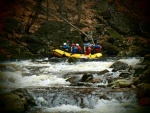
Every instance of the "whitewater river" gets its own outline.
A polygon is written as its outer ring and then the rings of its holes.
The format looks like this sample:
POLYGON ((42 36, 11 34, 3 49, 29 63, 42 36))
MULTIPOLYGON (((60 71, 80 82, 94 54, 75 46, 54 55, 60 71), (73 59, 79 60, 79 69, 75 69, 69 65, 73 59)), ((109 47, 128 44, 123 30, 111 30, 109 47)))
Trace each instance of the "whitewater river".
MULTIPOLYGON (((28 113, 142 113, 143 108, 139 106, 134 91, 116 92, 111 92, 105 87, 97 87, 100 85, 106 86, 108 82, 103 77, 103 81, 95 84, 91 86, 70 86, 70 82, 66 81, 68 73, 87 72, 91 72, 89 71, 95 72, 94 77, 97 77, 96 72, 102 71, 106 69, 111 73, 111 76, 117 76, 120 74, 117 72, 111 72, 112 68, 108 68, 116 61, 119 60, 127 63, 130 65, 135 65, 141 62, 141 58, 124 58, 120 59, 110 58, 105 59, 89 60, 80 60, 75 63, 68 63, 66 59, 51 58, 53 59, 44 58, 46 59, 15 61, 2 62, 1 64, 5 65, 6 68, 0 70, 1 79, 0 84, 10 89, 15 88, 23 88, 27 89, 29 93, 33 96, 36 102, 37 106, 32 110, 28 113)), ((80 79, 83 74, 72 74, 72 76, 76 76, 80 79)))

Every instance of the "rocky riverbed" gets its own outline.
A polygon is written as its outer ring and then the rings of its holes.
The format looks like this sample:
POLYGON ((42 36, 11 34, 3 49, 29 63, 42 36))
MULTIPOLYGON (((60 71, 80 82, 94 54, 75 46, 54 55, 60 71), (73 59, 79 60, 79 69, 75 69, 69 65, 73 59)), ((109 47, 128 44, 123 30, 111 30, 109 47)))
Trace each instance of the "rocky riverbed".
POLYGON ((113 112, 117 111, 118 113, 124 109, 123 113, 134 111, 131 113, 141 113, 143 112, 148 113, 146 106, 149 106, 149 69, 146 64, 144 58, 118 58, 114 60, 109 58, 106 60, 98 59, 94 61, 87 60, 68 63, 66 59, 60 59, 56 58, 50 59, 17 61, 13 62, 3 62, 0 67, 1 71, 1 92, 0 96, 1 106, 1 111, 8 112, 18 112, 16 113, 29 112, 31 113, 36 112, 48 113, 61 112, 88 112, 90 113, 95 111, 96 113, 102 111, 101 106, 105 107, 102 112, 107 113, 111 111, 113 112), (117 107, 112 109, 109 109, 112 105, 117 107), (70 107, 71 109, 67 108, 70 107))

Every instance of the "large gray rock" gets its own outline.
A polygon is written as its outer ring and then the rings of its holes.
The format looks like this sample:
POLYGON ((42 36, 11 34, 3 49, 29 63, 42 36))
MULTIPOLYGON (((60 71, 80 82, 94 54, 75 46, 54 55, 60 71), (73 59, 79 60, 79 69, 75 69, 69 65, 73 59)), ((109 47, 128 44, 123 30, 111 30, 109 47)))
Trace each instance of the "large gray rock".
POLYGON ((117 61, 111 65, 110 68, 113 68, 112 72, 113 70, 113 72, 121 70, 126 70, 130 68, 130 66, 126 63, 119 61, 117 61))

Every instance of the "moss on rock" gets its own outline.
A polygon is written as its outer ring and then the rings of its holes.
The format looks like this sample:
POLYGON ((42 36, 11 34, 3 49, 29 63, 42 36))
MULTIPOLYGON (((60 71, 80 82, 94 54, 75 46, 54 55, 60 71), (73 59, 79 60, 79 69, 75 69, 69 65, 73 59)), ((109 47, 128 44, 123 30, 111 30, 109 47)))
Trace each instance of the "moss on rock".
POLYGON ((0 105, 1 112, 6 112, 19 113, 23 113, 24 109, 24 104, 18 95, 12 94, 14 93, 10 93, 8 94, 2 94, 0 95, 0 99, 1 107, 0 105))

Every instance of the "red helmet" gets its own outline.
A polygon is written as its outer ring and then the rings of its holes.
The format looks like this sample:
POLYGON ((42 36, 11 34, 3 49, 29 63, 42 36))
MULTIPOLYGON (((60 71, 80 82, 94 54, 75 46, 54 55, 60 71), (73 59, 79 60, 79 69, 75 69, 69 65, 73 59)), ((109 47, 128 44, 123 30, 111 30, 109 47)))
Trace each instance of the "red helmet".
POLYGON ((72 42, 72 46, 75 46, 74 42, 73 44, 72 42))

